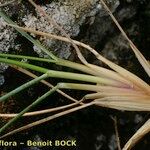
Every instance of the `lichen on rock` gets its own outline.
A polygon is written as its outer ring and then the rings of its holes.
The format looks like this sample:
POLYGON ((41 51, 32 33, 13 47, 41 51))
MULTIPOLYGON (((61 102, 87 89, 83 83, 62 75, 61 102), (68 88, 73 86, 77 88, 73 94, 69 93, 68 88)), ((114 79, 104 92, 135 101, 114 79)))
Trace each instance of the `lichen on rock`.
MULTIPOLYGON (((80 34, 80 29, 83 24, 87 23, 91 25, 94 21, 93 21, 97 13, 101 12, 105 12, 101 14, 109 15, 104 11, 104 10, 98 0, 63 0, 59 1, 53 1, 41 6, 46 12, 49 16, 53 18, 66 32, 69 36, 74 37, 78 36, 79 32, 80 34)), ((19 8, 20 13, 17 13, 19 24, 23 24, 27 27, 50 33, 58 34, 62 34, 58 31, 54 25, 49 23, 42 14, 37 11, 30 11, 31 8, 27 7, 26 7, 28 3, 22 3, 18 4, 13 4, 13 8, 10 4, 10 6, 5 8, 6 12, 11 16, 15 14, 16 14, 17 11, 13 11, 12 13, 10 8, 8 7, 12 8, 13 10, 19 8), (29 10, 26 9, 28 8, 29 10)), ((41 38, 38 39, 49 49, 53 50, 59 57, 68 59, 67 58, 70 56, 71 52, 71 44, 67 44, 67 43, 41 37, 41 38)), ((119 5, 119 0, 108 0, 107 2, 113 12, 119 5)), ((41 56, 46 57, 46 55, 42 53, 40 49, 35 46, 32 48, 41 56)), ((15 36, 12 38, 16 38, 15 36)))
MULTIPOLYGON (((11 50, 17 51, 19 49, 20 45, 15 43, 15 39, 17 38, 17 32, 12 27, 8 27, 6 22, 5 21, 1 16, 0 18, 0 53, 7 53, 11 50)), ((18 3, 15 2, 11 4, 9 8, 9 6, 4 7, 3 9, 7 14, 8 15, 11 17, 12 16, 16 13, 15 9, 18 4, 18 3)), ((3 63, 0 63, 0 73, 1 73, 7 69, 8 67, 9 66, 3 63)), ((2 75, 0 77, 0 83, 3 83, 4 81, 4 79, 2 75)), ((1 0, 0 3, 1 4, 7 3, 7 1, 3 0, 1 0)), ((2 9, 1 7, 0 9, 2 9)))
MULTIPOLYGON (((13 28, 10 28, 6 26, 6 22, 4 21, 2 17, 0 17, 0 53, 4 53, 9 52, 10 49, 12 49, 16 48, 16 50, 18 46, 16 45, 14 41, 16 37, 16 33, 15 33, 13 28)), ((1 73, 7 69, 8 67, 9 66, 3 63, 0 63, 0 73, 1 73)), ((0 75, 0 84, 1 86, 4 82, 4 78, 3 75, 0 75)))
POLYGON ((6 23, 3 19, 4 18, 0 17, 0 53, 4 52, 8 52, 10 50, 8 49, 15 48, 16 46, 14 41, 17 36, 16 33, 15 33, 13 28, 9 28, 6 23))
MULTIPOLYGON (((59 2, 54 1, 49 4, 47 4, 44 6, 42 6, 42 9, 44 9, 48 15, 54 19, 66 32, 69 36, 73 37, 78 35, 80 31, 80 26, 84 23, 86 18, 94 16, 99 11, 100 7, 99 8, 100 5, 97 0, 72 0, 74 1, 67 0, 63 0, 61 1, 57 1, 59 2)), ((58 34, 62 34, 56 28, 53 24, 51 24, 39 13, 36 14, 38 15, 33 14, 25 15, 23 19, 22 20, 27 27, 29 27, 40 30, 41 31, 58 34)), ((50 48, 55 51, 56 51, 59 56, 59 57, 68 58, 71 53, 70 50, 70 44, 67 44, 63 42, 60 42, 53 40, 41 38, 40 40, 45 46, 50 48)), ((34 47, 34 50, 40 54, 41 56, 41 51, 36 48, 38 47, 34 47)))

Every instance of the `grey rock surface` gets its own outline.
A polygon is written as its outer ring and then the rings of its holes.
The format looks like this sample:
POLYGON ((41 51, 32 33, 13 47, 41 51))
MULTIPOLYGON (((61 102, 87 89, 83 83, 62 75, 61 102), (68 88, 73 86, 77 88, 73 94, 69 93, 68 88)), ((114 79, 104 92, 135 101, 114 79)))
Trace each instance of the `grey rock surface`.
MULTIPOLYGON (((67 32, 69 36, 73 37, 77 37, 80 32, 80 27, 84 24, 85 24, 88 17, 88 22, 89 24, 93 24, 95 16, 98 12, 102 16, 108 15, 104 10, 99 2, 99 0, 63 0, 61 1, 53 1, 50 3, 43 6, 42 7, 50 17, 51 17, 67 32)), ((56 27, 51 24, 46 20, 42 14, 38 13, 38 10, 36 13, 27 9, 28 7, 24 5, 26 4, 21 4, 13 3, 13 4, 9 6, 4 8, 5 10, 9 16, 18 15, 19 23, 23 23, 28 27, 42 31, 50 33, 58 34, 62 34, 56 28, 56 27), (18 14, 17 11, 18 7, 20 11, 18 14)), ((41 38, 38 39, 49 49, 53 50, 59 57, 63 58, 67 58, 70 56, 71 52, 71 45, 63 42, 49 39, 41 38)), ((0 50, 1 52, 3 48, 3 51, 8 52, 8 50, 15 47, 14 42, 15 37, 16 39, 16 35, 11 28, 7 27, 7 29, 4 25, 2 26, 4 27, 0 26, 1 37, 0 39, 1 41, 0 50)), ((119 0, 108 0, 108 4, 112 11, 115 11, 119 4, 119 0)), ((41 56, 45 56, 46 58, 46 55, 41 52, 42 51, 35 46, 32 48, 41 56)), ((0 22, 0 24, 5 24, 4 23, 1 17, 0 22)), ((0 2, 0 3, 4 3, 4 1, 0 2)))
POLYGON ((6 22, 2 19, 4 18, 0 17, 0 53, 7 52, 11 49, 14 48, 16 49, 17 48, 15 43, 14 41, 17 36, 16 33, 15 33, 13 28, 9 27, 7 27, 6 22))
MULTIPOLYGON (((11 50, 17 51, 20 47, 21 46, 17 44, 16 45, 15 40, 17 36, 17 32, 12 27, 8 27, 6 23, 2 17, 0 17, 0 53, 7 53, 11 50)), ((16 6, 17 5, 16 2, 12 4, 11 7, 4 7, 3 10, 10 16, 14 15, 17 12, 13 10, 16 6)), ((3 63, 0 63, 0 73, 1 73, 7 69, 8 67, 9 66, 3 63)), ((0 79, 0 83, 4 83, 4 78, 1 74, 0 79)), ((1 0, 0 3, 1 4, 7 3, 7 1, 3 0, 1 0)))
MULTIPOLYGON (((15 37, 16 39, 16 34, 14 32, 12 28, 7 28, 6 25, 5 20, 4 22, 3 18, 0 17, 0 53, 5 53, 9 51, 9 49, 16 47, 15 43, 14 42, 15 37)), ((9 66, 3 63, 0 63, 0 73, 1 73, 7 69, 8 67, 9 66)), ((4 76, 0 74, 0 85, 2 85, 3 84, 5 80, 4 81, 4 76)))
MULTIPOLYGON (((101 16, 108 14, 105 12, 104 14, 104 11, 101 5, 98 0, 74 0, 72 1, 68 0, 64 0, 62 1, 53 1, 53 2, 42 7, 50 17, 52 17, 66 32, 69 36, 74 37, 78 35, 80 31, 80 27, 84 24, 87 18, 89 18, 89 24, 92 24, 95 17, 97 13, 101 11, 101 16)), ((37 13, 37 17, 33 14, 29 14, 25 16, 22 20, 28 28, 29 27, 50 33, 61 34, 56 28, 56 27, 49 23, 41 14, 37 13)), ((41 38, 40 40, 45 46, 50 48, 55 51, 56 51, 57 55, 62 58, 67 58, 69 57, 71 53, 70 48, 70 44, 67 44, 63 42, 60 42, 53 40, 41 38)), ((113 11, 117 8, 119 4, 119 0, 113 0, 115 1, 110 0, 109 3, 113 11)), ((34 47, 34 50, 40 55, 42 54, 40 50, 36 47, 34 47)))

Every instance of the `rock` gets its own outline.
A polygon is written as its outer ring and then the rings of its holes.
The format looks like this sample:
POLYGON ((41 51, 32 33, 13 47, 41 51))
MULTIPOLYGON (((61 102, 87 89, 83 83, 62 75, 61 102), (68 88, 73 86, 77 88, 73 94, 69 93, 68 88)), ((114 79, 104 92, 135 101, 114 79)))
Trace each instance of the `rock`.
MULTIPOLYGON (((0 17, 0 53, 8 53, 10 49, 11 50, 13 49, 14 51, 19 49, 20 45, 17 45, 15 42, 15 40, 17 36, 16 30, 11 27, 8 27, 6 23, 2 17, 0 17)), ((14 10, 15 6, 16 8, 17 3, 15 2, 11 4, 9 8, 8 6, 3 8, 6 13, 10 16, 14 15, 17 12, 15 11, 14 10)), ((8 67, 9 66, 3 63, 0 63, 0 73, 1 73, 7 69, 8 67)), ((0 84, 1 86, 3 82, 4 84, 4 78, 1 74, 0 79, 0 84)), ((3 4, 8 2, 4 0, 1 0, 0 4, 3 4)))
MULTIPOLYGON (((17 50, 19 47, 19 45, 16 45, 15 42, 15 38, 17 37, 16 33, 15 33, 13 28, 10 28, 6 26, 6 22, 4 21, 2 17, 0 17, 0 53, 5 53, 9 52, 10 49, 17 50)), ((3 63, 0 63, 0 73, 3 73, 8 67, 9 66, 3 63)), ((4 77, 3 75, 0 75, 0 86, 5 82, 4 77)))
MULTIPOLYGON (((0 17, 0 53, 7 52, 8 52, 9 48, 12 48, 14 45, 14 35, 12 34, 9 33, 13 33, 11 29, 5 30, 6 29, 6 25, 3 19, 3 18, 0 17), (11 44, 9 43, 10 41, 11 43, 11 44)), ((0 73, 1 73, 8 68, 8 65, 3 64, 5 63, 0 63, 0 73)), ((0 76, 0 84, 1 86, 4 82, 4 78, 1 74, 0 76)))
MULTIPOLYGON (((82 1, 76 0, 71 1, 69 0, 62 0, 64 1, 57 2, 53 1, 53 2, 42 7, 46 12, 49 15, 66 31, 69 35, 74 37, 78 35, 80 31, 80 27, 84 22, 86 18, 87 17, 91 17, 95 15, 99 9, 99 7, 98 0, 91 0, 93 1, 85 0, 80 0, 82 1)), ((60 31, 57 30, 56 27, 49 23, 41 14, 37 13, 37 16, 34 14, 25 15, 23 19, 22 20, 27 27, 30 27, 42 31, 51 33, 60 34, 60 31)), ((68 58, 71 53, 70 50, 70 44, 67 44, 63 42, 60 42, 53 40, 42 38, 40 40, 45 46, 50 48, 55 51, 57 51, 57 54, 62 58, 68 58)), ((34 50, 40 55, 41 55, 41 51, 36 47, 34 47, 34 50)))
POLYGON ((0 86, 4 84, 5 80, 3 75, 0 74, 0 86))
MULTIPOLYGON (((98 0, 91 0, 93 1, 85 0, 74 0, 72 1, 68 0, 64 0, 62 1, 53 1, 53 2, 42 7, 46 12, 49 15, 66 31, 69 36, 74 37, 78 35, 80 31, 80 27, 84 24, 87 18, 91 18, 89 22, 89 24, 93 24, 93 19, 98 12, 102 10, 103 11, 102 7, 99 2, 98 0)), ((26 15, 22 20, 25 24, 27 27, 31 27, 38 30, 48 32, 50 33, 61 34, 56 28, 56 27, 51 24, 49 24, 46 20, 41 14, 37 13, 37 17, 33 14, 26 15)), ((42 38, 40 40, 45 46, 50 48, 56 52, 59 57, 68 59, 67 58, 71 55, 70 46, 72 45, 61 42, 60 42, 53 40, 42 38)), ((109 1, 109 5, 112 6, 113 12, 119 4, 119 0, 115 0, 113 1, 109 1)), ((34 47, 34 50, 40 55, 41 55, 41 51, 36 47, 34 47)), ((107 12, 103 13, 106 14, 106 13, 107 12)))
MULTIPOLYGON (((109 34, 112 34, 117 31, 115 31, 116 27, 112 20, 108 14, 106 15, 100 11, 96 16, 95 19, 94 23, 90 26, 89 26, 88 30, 85 34, 83 39, 80 39, 84 42, 87 43, 93 47, 96 47, 97 45, 101 45, 107 41, 109 40, 109 34)), ((117 19, 119 22, 123 22, 123 21, 131 18, 135 16, 136 12, 136 8, 132 6, 127 6, 120 9, 116 12, 114 14, 117 19)), ((117 7, 116 5, 115 9, 117 7)), ((106 14, 106 11, 105 12, 106 14)))
POLYGON ((16 46, 15 42, 14 41, 17 36, 16 33, 15 33, 13 28, 9 27, 7 27, 6 22, 2 19, 4 18, 0 17, 0 53, 8 52, 10 49, 15 49, 13 48, 17 49, 18 45, 16 46))
MULTIPOLYGON (((85 23, 88 17, 88 23, 91 25, 94 21, 95 15, 99 12, 101 12, 101 16, 108 14, 106 13, 99 2, 99 0, 72 0, 74 1, 67 0, 64 0, 60 1, 53 1, 50 3, 46 4, 42 7, 46 12, 49 15, 72 37, 76 37, 79 33, 80 31, 80 27, 85 23)), ((37 15, 34 11, 30 11, 31 7, 27 7, 29 8, 27 11, 26 6, 29 3, 21 3, 19 4, 15 2, 7 7, 4 8, 7 13, 9 16, 13 16, 17 15, 17 18, 20 24, 24 23, 27 27, 29 27, 40 30, 41 31, 58 34, 62 34, 56 28, 56 27, 49 23, 43 16, 43 15, 37 12, 37 15), (18 7, 20 9, 17 11, 18 7), (16 14, 19 10, 20 12, 16 14)), ((59 57, 68 59, 67 58, 70 56, 71 52, 71 44, 68 44, 64 42, 48 39, 43 38, 39 38, 40 41, 49 49, 53 50, 59 57)), ((2 29, 3 31, 2 35, 6 35, 8 36, 4 38, 11 38, 11 45, 8 46, 7 40, 3 40, 2 45, 6 45, 5 52, 8 52, 9 49, 14 48, 14 40, 16 36, 13 31, 9 32, 10 28, 5 28, 7 29, 2 29), (7 32, 12 33, 11 35, 8 35, 4 32, 7 32)), ((113 11, 117 8, 119 4, 119 0, 109 0, 108 3, 112 10, 113 11)), ((35 46, 32 48, 41 56, 46 57, 46 55, 41 52, 42 51, 35 46)), ((4 4, 4 1, 0 2, 4 4)))

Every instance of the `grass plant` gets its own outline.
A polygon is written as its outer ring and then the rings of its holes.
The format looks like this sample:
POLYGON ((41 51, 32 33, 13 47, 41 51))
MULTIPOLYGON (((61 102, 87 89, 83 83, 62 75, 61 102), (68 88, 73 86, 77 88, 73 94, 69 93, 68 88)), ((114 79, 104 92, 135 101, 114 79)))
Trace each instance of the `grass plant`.
MULTIPOLYGON (((28 56, 7 54, 1 53, 0 56, 0 62, 19 67, 24 69, 21 71, 34 78, 30 81, 20 86, 4 95, 0 96, 0 102, 6 101, 9 97, 14 95, 23 90, 40 82, 44 82, 44 84, 48 84, 44 80, 47 78, 61 78, 70 80, 75 80, 77 83, 59 83, 55 86, 51 85, 52 88, 19 113, 17 114, 0 114, 1 117, 8 117, 13 118, 0 129, 1 138, 3 138, 13 134, 32 127, 46 122, 59 117, 65 115, 92 105, 97 105, 103 107, 111 108, 119 110, 134 111, 150 111, 150 88, 149 84, 144 81, 140 78, 122 67, 117 65, 109 60, 105 58, 92 48, 90 46, 75 40, 71 39, 61 27, 53 20, 49 17, 41 7, 37 5, 31 0, 28 1, 41 13, 47 18, 47 21, 51 23, 65 35, 65 37, 42 32, 31 29, 24 27, 20 27, 15 23, 0 9, 0 16, 2 16, 9 26, 14 28, 22 35, 39 48, 46 54, 50 57, 48 58, 43 58, 28 56), (61 59, 56 56, 42 45, 39 41, 30 36, 27 32, 42 36, 67 42, 71 43, 75 49, 78 56, 82 64, 73 62, 67 60, 61 59), (45 98, 50 96, 54 92, 59 90, 60 91, 59 92, 73 101, 73 103, 68 105, 50 109, 46 110, 42 110, 35 112, 27 112, 41 103, 45 98), (42 114, 51 112, 56 110, 56 114, 29 124, 4 134, 5 130, 17 121, 20 117, 25 116, 29 116, 42 114), (67 72, 63 71, 52 70, 48 68, 45 68, 25 62, 20 61, 25 58, 33 61, 44 62, 50 64, 54 64, 67 67, 82 72, 82 73, 67 72), (91 52, 96 58, 104 63, 110 67, 110 69, 108 69, 88 63, 80 50, 80 46, 91 52), (62 92, 60 89, 66 89, 81 90, 90 91, 90 93, 86 95, 80 101, 76 100, 62 92), (29 70, 35 71, 41 73, 41 76, 38 77, 30 72, 29 70), (57 113, 57 111, 63 109, 67 110, 57 113), (84 84, 80 82, 80 81, 84 81, 84 84), (89 100, 90 98, 90 102, 85 100, 89 100)), ((150 65, 126 34, 117 21, 103 0, 100 0, 101 3, 107 11, 123 35, 128 41, 135 55, 149 77, 150 75, 150 65)), ((134 145, 130 139, 130 144, 125 145, 124 150, 128 149, 134 145)), ((146 131, 149 131, 150 129, 149 125, 150 121, 147 121, 145 127, 146 125, 146 131)), ((145 135, 143 133, 141 137, 145 135)), ((144 132, 145 134, 148 132, 144 132)))

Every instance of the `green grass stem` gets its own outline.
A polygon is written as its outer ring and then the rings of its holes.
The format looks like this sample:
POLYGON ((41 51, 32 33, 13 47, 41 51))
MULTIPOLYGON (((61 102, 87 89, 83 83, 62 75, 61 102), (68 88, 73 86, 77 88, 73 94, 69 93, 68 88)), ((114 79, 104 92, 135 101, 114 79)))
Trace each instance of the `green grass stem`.
POLYGON ((33 85, 34 84, 35 84, 40 81, 48 77, 48 75, 47 74, 43 74, 43 75, 32 80, 20 86, 8 93, 1 97, 0 98, 0 102, 6 101, 9 97, 14 95, 23 90, 33 85))
POLYGON ((118 86, 118 87, 122 86, 122 83, 119 84, 117 81, 110 79, 100 77, 96 76, 81 74, 77 73, 67 72, 61 71, 49 70, 45 68, 33 65, 23 62, 21 62, 9 59, 4 58, 0 58, 0 62, 6 63, 8 64, 12 64, 18 66, 23 67, 36 71, 43 73, 47 73, 48 75, 48 77, 58 78, 69 79, 88 82, 94 83, 105 84, 105 85, 118 86))
MULTIPOLYGON (((57 60, 48 59, 44 58, 41 58, 29 56, 18 55, 6 54, 0 54, 0 56, 5 58, 5 57, 9 58, 7 57, 14 58, 19 58, 32 60, 46 62, 51 63, 55 63, 57 65, 68 67, 82 72, 96 76, 104 77, 118 81, 118 83, 122 82, 122 86, 129 87, 131 83, 130 83, 126 80, 120 76, 116 73, 110 70, 97 66, 90 64, 87 66, 86 66, 82 64, 77 63, 62 59, 58 58, 57 60), (123 84, 124 82, 124 86, 123 84)), ((132 88, 132 85, 131 86, 132 88)))
POLYGON ((23 59, 33 60, 37 61, 46 62, 54 62, 52 63, 58 62, 56 60, 44 58, 30 56, 22 55, 8 54, 4 53, 0 53, 0 57, 6 58, 10 58, 23 59))
POLYGON ((97 73, 88 67, 84 65, 77 63, 62 59, 59 58, 56 60, 51 59, 43 58, 28 56, 21 55, 7 54, 0 54, 0 57, 7 58, 14 58, 23 59, 27 59, 31 60, 44 62, 51 63, 56 63, 54 64, 59 65, 67 67, 81 71, 87 73, 94 75, 97 73))
POLYGON ((55 86, 55 87, 51 89, 51 90, 47 92, 36 100, 31 104, 21 111, 17 116, 12 119, 2 127, 0 129, 0 134, 3 132, 9 127, 14 124, 17 120, 21 118, 23 114, 24 114, 30 110, 32 110, 30 109, 36 106, 40 103, 47 97, 57 90, 57 86, 55 86))

